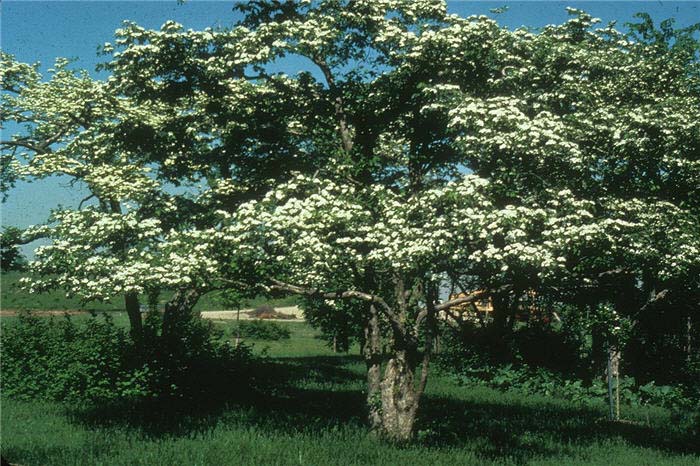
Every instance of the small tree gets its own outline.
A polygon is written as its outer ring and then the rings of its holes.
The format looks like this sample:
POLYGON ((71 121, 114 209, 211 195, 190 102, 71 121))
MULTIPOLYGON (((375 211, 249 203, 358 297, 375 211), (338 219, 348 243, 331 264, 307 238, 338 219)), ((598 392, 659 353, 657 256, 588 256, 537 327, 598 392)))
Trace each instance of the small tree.
POLYGON ((20 249, 19 244, 22 244, 22 232, 19 228, 11 227, 5 227, 0 235, 0 271, 4 272, 9 271, 18 271, 25 270, 27 266, 27 261, 20 249))
POLYGON ((328 300, 309 296, 302 299, 301 305, 307 320, 310 324, 320 329, 323 337, 335 352, 348 352, 353 342, 359 343, 361 350, 364 346, 364 321, 368 313, 366 303, 340 300, 328 300))

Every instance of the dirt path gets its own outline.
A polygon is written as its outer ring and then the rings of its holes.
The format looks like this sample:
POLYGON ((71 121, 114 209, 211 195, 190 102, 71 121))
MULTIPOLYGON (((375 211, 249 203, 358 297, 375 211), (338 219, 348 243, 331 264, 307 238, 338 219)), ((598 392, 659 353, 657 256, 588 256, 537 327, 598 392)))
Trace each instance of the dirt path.
MULTIPOLYGON (((272 318, 267 318, 264 320, 287 321, 304 321, 303 311, 297 306, 288 306, 286 307, 276 307, 275 310, 278 313, 291 316, 295 318, 286 319, 272 318)), ((219 311, 205 311, 201 312, 201 316, 206 319, 225 320, 235 320, 236 318, 237 311, 225 310, 219 311)), ((249 320, 256 319, 249 314, 254 309, 242 309, 240 312, 240 320, 249 320)))

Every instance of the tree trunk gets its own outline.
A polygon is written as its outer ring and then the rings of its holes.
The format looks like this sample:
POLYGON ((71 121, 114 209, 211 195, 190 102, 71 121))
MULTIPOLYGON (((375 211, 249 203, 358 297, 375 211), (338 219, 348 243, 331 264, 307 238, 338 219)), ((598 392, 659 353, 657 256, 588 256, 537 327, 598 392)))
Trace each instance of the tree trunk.
POLYGON ((606 374, 608 386, 609 410, 609 420, 619 420, 619 369, 621 358, 621 354, 619 350, 611 346, 608 350, 608 354, 606 374), (615 379, 617 381, 616 396, 613 395, 614 388, 613 387, 615 379))
POLYGON ((406 350, 396 350, 387 363, 381 385, 381 395, 382 409, 381 416, 383 433, 390 440, 398 442, 407 442, 413 438, 415 421, 418 404, 418 398, 414 383, 414 368, 406 350))
POLYGON ((492 297, 492 312, 493 316, 492 327, 497 336, 505 335, 508 321, 507 321, 510 309, 508 299, 508 295, 497 294, 492 297))
POLYGON ((125 296, 125 307, 130 323, 130 335, 134 341, 138 341, 142 338, 143 328, 139 302, 137 293, 127 293, 125 296))
POLYGON ((692 339, 693 333, 693 325, 692 318, 690 314, 686 318, 686 343, 684 348, 686 355, 686 361, 690 361, 692 357, 693 346, 692 343, 693 337, 692 339))
POLYGON ((366 323, 364 331, 363 354, 367 369, 367 394, 368 420, 372 430, 377 431, 381 430, 382 421, 381 420, 381 339, 378 314, 374 305, 370 305, 370 317, 366 323))
MULTIPOLYGON (((138 297, 137 293, 127 293, 125 296, 125 307, 130 323, 130 335, 134 341, 140 341, 143 332, 143 328, 138 297)), ((122 215, 122 211, 121 206, 119 201, 114 199, 109 200, 109 210, 110 212, 122 215)), ((106 204, 99 196, 98 199, 104 211, 108 210, 106 204)), ((123 244, 119 247, 123 250, 127 250, 127 245, 123 244)))

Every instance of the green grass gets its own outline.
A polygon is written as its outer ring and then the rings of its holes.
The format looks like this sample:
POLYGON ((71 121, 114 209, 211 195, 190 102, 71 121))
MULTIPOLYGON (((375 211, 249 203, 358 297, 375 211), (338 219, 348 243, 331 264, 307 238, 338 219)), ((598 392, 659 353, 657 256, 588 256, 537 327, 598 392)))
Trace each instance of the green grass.
MULTIPOLYGON (((290 340, 270 340, 242 339, 247 344, 252 345, 255 354, 270 358, 281 359, 320 356, 324 357, 336 356, 323 340, 318 338, 319 333, 309 325, 302 321, 293 321, 289 322, 277 321, 275 323, 290 330, 291 336, 290 340)), ((214 320, 215 327, 223 331, 231 341, 235 340, 235 321, 229 320, 214 320)), ((357 347, 350 349, 357 354, 357 347)))
MULTIPOLYGON (((698 443, 679 427, 671 412, 657 408, 625 408, 624 416, 634 422, 626 424, 611 424, 604 421, 605 405, 585 409, 563 400, 524 396, 516 392, 504 393, 484 387, 467 388, 456 385, 445 375, 433 373, 422 407, 417 443, 406 447, 387 444, 369 434, 364 424, 363 365, 355 347, 350 354, 333 354, 306 323, 283 322, 292 332, 291 340, 253 342, 256 353, 265 355, 256 377, 257 390, 247 391, 231 386, 235 398, 223 404, 204 400, 195 405, 106 408, 2 400, 2 453, 8 460, 25 465, 225 465, 230 464, 253 465, 440 465, 523 464, 546 465, 608 464, 635 465, 699 465, 698 443)), ((221 322, 218 326, 228 328, 231 322, 221 322)))
MULTIPOLYGON (((43 293, 30 294, 22 290, 20 286, 20 279, 27 275, 21 272, 8 272, 0 274, 0 305, 1 309, 24 310, 84 310, 107 311, 119 311, 125 309, 122 297, 116 297, 105 302, 96 302, 82 303, 79 299, 66 297, 65 292, 57 290, 43 293)), ((241 304, 241 308, 254 308, 264 304, 268 304, 276 307, 297 305, 298 299, 294 296, 272 299, 262 296, 244 300, 241 304)), ((230 307, 223 301, 219 292, 213 292, 203 296, 198 302, 195 309, 199 311, 222 310, 230 307)), ((159 298, 159 306, 163 307, 174 292, 165 290, 159 298)))
POLYGON ((75 310, 79 309, 103 311, 118 309, 123 309, 123 303, 116 299, 108 302, 94 302, 86 304, 81 303, 78 299, 66 297, 64 292, 59 291, 31 294, 20 289, 20 280, 25 274, 18 272, 7 272, 0 274, 0 304, 3 310, 10 309, 57 310, 75 310))

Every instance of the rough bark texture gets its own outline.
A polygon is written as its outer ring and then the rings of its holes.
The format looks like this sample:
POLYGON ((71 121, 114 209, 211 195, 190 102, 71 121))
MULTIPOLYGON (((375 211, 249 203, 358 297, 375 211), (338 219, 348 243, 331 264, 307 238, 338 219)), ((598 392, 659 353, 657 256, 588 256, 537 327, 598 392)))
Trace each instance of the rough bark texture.
POLYGON ((378 314, 375 307, 371 304, 370 309, 370 317, 367 322, 364 331, 364 341, 363 354, 367 369, 367 393, 368 421, 373 431, 377 431, 381 430, 381 353, 381 339, 378 314))
POLYGON ((382 429, 385 436, 390 440, 401 442, 410 441, 413 437, 416 411, 418 406, 418 398, 414 383, 414 369, 406 350, 397 350, 392 356, 387 363, 381 385, 382 417, 382 429))

